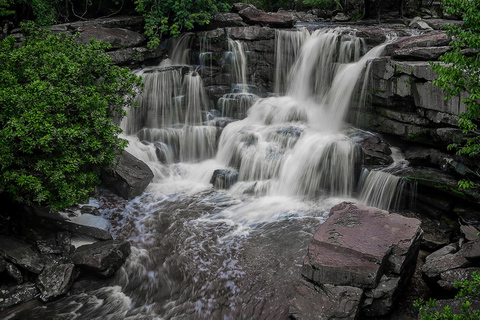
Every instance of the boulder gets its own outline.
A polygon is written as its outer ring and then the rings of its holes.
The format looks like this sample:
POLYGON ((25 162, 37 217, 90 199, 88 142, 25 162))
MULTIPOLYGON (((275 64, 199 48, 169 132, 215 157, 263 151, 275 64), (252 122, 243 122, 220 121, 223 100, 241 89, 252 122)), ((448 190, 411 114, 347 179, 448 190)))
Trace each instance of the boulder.
POLYGON ((456 282, 463 282, 467 280, 472 280, 472 275, 475 271, 479 271, 479 267, 470 267, 468 268, 461 268, 449 270, 441 273, 440 278, 437 283, 440 288, 443 295, 447 295, 453 297, 458 293, 459 289, 454 287, 456 282))
POLYGON ((110 277, 122 266, 131 252, 129 241, 113 240, 108 241, 103 241, 92 244, 80 246, 72 256, 72 260, 74 264, 91 273, 101 277, 110 277))
MULTIPOLYGON (((402 292, 406 284, 414 272, 422 235, 419 220, 402 216, 359 204, 345 203, 332 207, 329 217, 315 233, 313 238, 308 247, 308 252, 302 267, 302 275, 307 281, 312 282, 317 286, 355 287, 362 292, 366 299, 362 308, 362 312, 371 316, 378 316, 386 314, 392 310, 395 300, 402 292)), ((304 284, 300 284, 301 293, 297 293, 296 298, 304 302, 305 289, 301 289, 304 284)), ((296 315, 299 318, 308 317, 308 313, 296 315)), ((305 309, 296 307, 291 311, 298 312, 305 309)), ((360 300, 355 300, 356 308, 360 308, 360 300)), ((329 302, 334 304, 339 302, 334 300, 329 302)), ((316 306, 317 310, 321 310, 321 306, 316 306)))
POLYGON ((248 27, 236 27, 226 28, 226 34, 230 36, 233 40, 249 40, 256 41, 267 40, 271 40, 275 38, 275 29, 267 27, 250 26, 248 27))
POLYGON ((476 239, 465 244, 463 248, 463 256, 469 261, 476 263, 480 263, 480 239, 476 235, 476 239))
POLYGON ((211 179, 210 182, 215 188, 222 189, 228 189, 234 184, 237 182, 239 173, 238 170, 234 169, 219 169, 215 170, 211 179))
POLYGON ((296 289, 294 298, 289 309, 290 316, 294 319, 313 319, 322 320, 345 319, 355 319, 358 315, 360 310, 359 306, 362 298, 362 289, 349 286, 336 286, 327 284, 323 285, 317 285, 301 278, 300 284, 296 289))
POLYGON ((422 60, 427 61, 436 60, 442 55, 451 50, 451 46, 440 46, 438 47, 417 47, 398 49, 391 52, 391 56, 396 59, 415 60, 422 60))
POLYGON ((285 12, 279 12, 275 13, 271 12, 265 12, 256 8, 252 6, 248 6, 238 12, 238 13, 248 24, 265 26, 279 28, 289 28, 293 27, 295 23, 295 19, 293 14, 285 12))
POLYGON ((385 51, 386 55, 393 55, 395 51, 411 48, 439 47, 448 46, 451 39, 444 31, 432 31, 417 36, 413 36, 400 38, 396 41, 386 46, 385 51))
POLYGON ((409 27, 412 28, 423 30, 433 30, 433 28, 425 21, 423 21, 420 17, 416 17, 409 23, 409 27))
POLYGON ((19 285, 6 289, 0 289, 0 311, 11 306, 24 302, 34 299, 39 293, 39 291, 36 286, 32 283, 26 283, 19 285))
POLYGON ((44 262, 41 255, 28 244, 20 240, 3 236, 0 236, 0 256, 13 263, 31 272, 38 274, 43 270, 44 266, 44 262))
POLYGON ((248 25, 243 21, 243 20, 241 16, 237 13, 231 12, 220 12, 215 14, 214 14, 210 22, 206 27, 210 30, 213 30, 218 28, 233 27, 243 27, 248 25))
POLYGON ((130 63, 136 63, 145 61, 151 59, 161 58, 166 55, 166 51, 159 49, 148 49, 144 47, 136 47, 134 48, 123 48, 116 50, 107 52, 111 59, 114 64, 122 65, 130 63))
POLYGON ((47 266, 43 271, 37 278, 37 286, 41 293, 40 298, 45 302, 50 301, 67 293, 73 283, 75 276, 74 269, 74 265, 70 263, 66 264, 62 264, 47 266))
POLYGON ((103 182, 115 190, 126 200, 130 200, 141 194, 148 185, 154 176, 152 171, 146 164, 129 153, 125 151, 116 159, 118 160, 117 164, 102 172, 102 178, 103 182))

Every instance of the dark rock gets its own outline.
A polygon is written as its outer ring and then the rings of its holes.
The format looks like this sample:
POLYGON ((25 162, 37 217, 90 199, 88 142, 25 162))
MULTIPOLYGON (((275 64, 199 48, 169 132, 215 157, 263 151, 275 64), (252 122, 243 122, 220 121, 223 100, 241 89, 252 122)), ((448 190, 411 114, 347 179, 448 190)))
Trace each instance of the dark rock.
POLYGON ((441 279, 441 275, 445 272, 460 268, 466 268, 472 266, 472 262, 465 259, 463 249, 462 249, 457 252, 453 253, 443 254, 446 250, 439 249, 443 251, 440 253, 436 252, 434 257, 427 257, 425 265, 422 268, 422 275, 425 281, 433 291, 443 290, 439 282, 441 279))
POLYGON ((318 286, 302 278, 299 286, 296 289, 295 297, 292 301, 289 311, 290 315, 293 319, 317 319, 321 320, 346 319, 356 319, 360 310, 359 306, 362 298, 362 289, 348 286, 336 286, 327 284, 318 286))
POLYGON ((23 283, 24 279, 23 278, 22 272, 14 265, 8 262, 6 262, 6 270, 9 275, 19 284, 23 283))
POLYGON ((250 4, 243 3, 239 2, 232 4, 232 12, 237 13, 243 10, 248 8, 255 9, 257 8, 254 5, 250 4))
POLYGON ((11 306, 24 302, 34 299, 39 293, 39 291, 36 286, 32 283, 26 283, 19 285, 15 286, 8 289, 0 290, 0 311, 11 306))
POLYGON ((436 60, 442 55, 451 50, 451 47, 447 46, 443 46, 439 47, 418 47, 399 49, 391 53, 392 57, 397 59, 414 60, 422 60, 427 61, 436 60))
POLYGON ((152 171, 146 164, 129 153, 125 151, 118 157, 118 161, 117 165, 111 167, 105 171, 102 172, 102 181, 114 189, 125 199, 129 200, 141 194, 148 185, 154 176, 152 171))
POLYGON ((72 256, 73 263, 89 272, 102 277, 110 277, 121 267, 127 258, 131 251, 129 241, 113 240, 94 243, 94 244, 80 246, 72 256))
POLYGON ((106 18, 102 18, 91 20, 83 20, 70 23, 61 24, 53 26, 49 29, 55 32, 64 32, 68 31, 77 32, 81 31, 81 28, 95 27, 110 28, 126 28, 130 30, 136 30, 138 31, 142 29, 144 24, 143 17, 139 16, 119 16, 117 17, 106 18))
POLYGON ((448 46, 451 39, 444 31, 433 31, 421 35, 401 38, 393 43, 387 45, 385 49, 386 55, 393 55, 394 52, 398 50, 402 50, 410 48, 433 47, 439 47, 448 46))
POLYGON ((88 44, 91 38, 97 39, 110 44, 112 49, 116 49, 134 47, 140 45, 147 40, 143 34, 126 29, 120 28, 110 28, 91 26, 87 26, 80 29, 82 29, 77 40, 80 44, 88 44))
POLYGON ((426 22, 429 26, 435 30, 442 30, 444 26, 450 25, 454 25, 461 26, 463 23, 463 21, 459 20, 455 20, 437 19, 427 19, 423 21, 426 22))
POLYGON ((107 52, 111 59, 114 64, 122 65, 132 63, 136 63, 146 61, 146 60, 160 58, 165 56, 166 52, 161 49, 157 49, 153 50, 142 47, 136 47, 134 48, 125 48, 107 52))
POLYGON ((13 238, 9 238, 4 236, 0 236, 0 255, 6 259, 23 268, 31 272, 38 274, 43 270, 44 266, 44 262, 40 254, 29 245, 23 241, 13 238))
POLYGON ((225 12, 222 12, 214 14, 210 22, 207 26, 211 30, 219 28, 232 27, 243 27, 248 25, 243 21, 243 20, 241 16, 237 13, 232 13, 234 12, 229 13, 225 12))
MULTIPOLYGON (((439 313, 443 312, 443 309, 448 306, 450 309, 452 314, 463 314, 462 311, 462 305, 464 301, 464 299, 440 299, 442 300, 437 300, 437 306, 435 307, 427 307, 426 311, 434 313, 438 311, 439 313)), ((472 297, 471 296, 468 300, 471 304, 472 311, 473 310, 480 310, 480 299, 472 297)))
MULTIPOLYGON (((397 247, 403 253, 410 250, 409 246, 419 246, 421 237, 420 221, 412 218, 406 218, 396 214, 389 214, 385 211, 357 204, 343 203, 332 208, 329 219, 317 230, 309 247, 302 269, 302 274, 308 279, 317 283, 354 286, 362 288, 375 288, 387 267, 388 256, 397 247)), ((395 268, 400 270, 404 268, 403 264, 407 259, 399 257, 395 268)))
POLYGON ((249 26, 251 27, 238 27, 226 28, 226 32, 232 39, 239 40, 252 40, 257 41, 266 40, 270 40, 275 38, 275 29, 267 27, 249 26))
POLYGON ((474 272, 480 269, 477 267, 471 267, 469 268, 461 268, 449 270, 441 273, 440 278, 437 282, 438 285, 441 289, 442 293, 450 296, 454 296, 458 293, 459 289, 455 288, 455 282, 463 282, 467 280, 471 280, 471 277, 474 272))
POLYGON ((40 290, 41 293, 40 298, 45 302, 49 301, 66 294, 72 285, 75 277, 74 268, 74 264, 68 263, 70 264, 61 264, 57 265, 47 266, 39 276, 37 280, 37 286, 40 290))
POLYGON ((238 174, 239 174, 238 170, 234 169, 219 169, 215 170, 211 179, 210 182, 215 188, 222 189, 229 189, 232 185, 236 183, 238 179, 238 174))
POLYGON ((6 270, 6 266, 7 262, 5 260, 1 255, 0 258, 0 273, 6 270))
POLYGON ((382 316, 386 315, 391 312, 394 305, 395 299, 397 298, 396 293, 399 286, 400 277, 390 277, 383 275, 377 287, 373 289, 369 289, 365 290, 365 296, 361 307, 362 311, 362 315, 367 316, 373 317, 378 316, 382 316))
POLYGON ((409 23, 409 27, 412 28, 423 30, 433 30, 433 28, 425 21, 423 21, 420 17, 416 17, 409 23))
POLYGON ((462 249, 463 249, 463 256, 469 261, 476 263, 480 262, 480 240, 478 236, 477 235, 475 241, 471 241, 465 244, 462 249))
POLYGON ((290 28, 294 26, 295 22, 294 16, 290 13, 279 13, 265 12, 256 8, 252 6, 248 6, 238 12, 238 13, 247 23, 255 25, 256 24, 263 26, 282 28, 290 28))

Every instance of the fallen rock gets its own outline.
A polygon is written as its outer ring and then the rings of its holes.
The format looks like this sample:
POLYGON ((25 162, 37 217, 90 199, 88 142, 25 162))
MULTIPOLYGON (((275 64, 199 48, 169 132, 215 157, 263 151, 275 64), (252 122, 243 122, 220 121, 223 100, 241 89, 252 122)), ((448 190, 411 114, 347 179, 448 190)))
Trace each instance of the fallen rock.
POLYGON ((320 285, 316 285, 302 278, 299 286, 296 289, 296 293, 289 309, 290 316, 294 319, 316 319, 320 320, 341 319, 355 319, 358 315, 360 310, 359 305, 362 298, 362 290, 359 288, 348 286, 320 285))
POLYGON ((363 205, 344 202, 332 208, 329 217, 316 232, 308 247, 308 253, 304 260, 302 275, 305 279, 301 282, 290 311, 294 317, 301 319, 315 318, 314 313, 318 319, 338 319, 342 318, 355 319, 357 313, 353 311, 360 309, 361 314, 375 317, 385 315, 392 311, 397 298, 401 295, 408 281, 414 273, 422 235, 419 219, 405 217, 363 205), (345 289, 354 287, 354 296, 360 296, 360 299, 352 299, 349 293, 346 300, 330 293, 324 288, 341 288, 339 292, 353 292, 345 289), (340 310, 337 317, 336 310, 340 310), (330 308, 334 315, 329 312, 330 308))
POLYGON ((409 27, 412 28, 423 30, 433 30, 433 29, 428 23, 424 21, 419 17, 415 17, 409 24, 409 27))
POLYGON ((80 246, 72 256, 72 260, 74 264, 91 273, 101 277, 110 277, 123 265, 131 251, 129 241, 113 240, 108 241, 103 241, 92 244, 80 246))
POLYGON ((32 283, 26 283, 19 285, 6 289, 0 291, 0 311, 11 306, 24 302, 34 299, 39 293, 39 291, 36 286, 32 283))
POLYGON ((43 270, 44 266, 44 262, 40 254, 29 245, 26 243, 20 240, 3 236, 0 236, 0 255, 6 259, 19 266, 31 272, 38 274, 43 270))
POLYGON ((463 249, 463 255, 467 260, 475 263, 479 263, 480 261, 480 240, 477 235, 477 237, 475 241, 471 241, 465 244, 462 249, 463 249))
POLYGON ((146 164, 129 153, 125 151, 118 157, 118 161, 117 165, 113 166, 102 172, 102 178, 103 182, 114 189, 126 200, 130 200, 141 194, 148 185, 154 176, 152 171, 146 164))
POLYGON ((37 286, 41 293, 40 298, 45 302, 50 301, 67 293, 73 283, 75 276, 74 269, 74 265, 70 263, 66 264, 63 264, 48 266, 42 272, 37 279, 37 286))
POLYGON ((238 170, 234 169, 219 169, 215 170, 211 179, 210 182, 215 188, 222 189, 229 189, 232 185, 236 183, 238 179, 238 174, 239 174, 238 170))
POLYGON ((459 289, 454 287, 456 282, 463 282, 467 280, 471 280, 471 276, 475 271, 479 271, 479 267, 471 267, 467 268, 461 268, 449 270, 444 272, 440 274, 440 279, 436 282, 441 289, 442 294, 451 296, 452 297, 458 293, 459 289))
POLYGON ((265 12, 256 8, 252 6, 248 6, 238 12, 239 15, 249 24, 258 24, 262 26, 274 27, 279 28, 289 28, 293 27, 295 23, 295 19, 293 15, 289 13, 283 12, 279 12, 275 13, 271 12, 265 12))
POLYGON ((94 26, 85 26, 87 27, 82 27, 77 42, 84 44, 88 44, 91 38, 97 39, 110 44, 112 49, 116 49, 134 47, 139 45, 146 41, 145 36, 141 33, 135 32, 127 29, 119 28, 109 28, 94 26))

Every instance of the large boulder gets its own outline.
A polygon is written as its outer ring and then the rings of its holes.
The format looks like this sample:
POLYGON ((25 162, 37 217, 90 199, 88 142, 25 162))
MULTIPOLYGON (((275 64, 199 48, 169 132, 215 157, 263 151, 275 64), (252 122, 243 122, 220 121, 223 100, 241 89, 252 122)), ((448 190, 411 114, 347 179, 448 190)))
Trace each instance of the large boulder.
MULTIPOLYGON (((362 313, 371 316, 385 315, 391 311, 397 298, 402 292, 406 284, 414 272, 422 235, 419 220, 402 216, 359 204, 347 203, 341 203, 331 209, 329 218, 315 233, 313 238, 308 247, 308 253, 304 260, 302 271, 302 276, 317 286, 315 291, 320 291, 326 285, 346 287, 354 287, 361 291, 363 298, 358 300, 358 308, 363 309, 362 313), (364 303, 360 305, 364 297, 364 303)), ((300 312, 308 302, 305 294, 298 293, 294 299, 291 311, 300 312)), ((339 302, 334 300, 329 302, 334 304, 339 302)), ((305 315, 297 314, 298 319, 305 315)), ((353 319, 355 315, 347 317, 353 319)))
POLYGON ((222 189, 228 189, 234 184, 237 182, 239 173, 238 170, 234 169, 216 169, 213 174, 210 182, 215 188, 222 189))
POLYGON ((75 277, 74 269, 74 265, 70 263, 65 264, 60 264, 47 266, 39 276, 37 280, 37 286, 41 293, 40 297, 44 302, 49 301, 66 294, 72 285, 75 277))
POLYGON ((101 277, 110 277, 124 264, 131 251, 130 245, 129 241, 113 240, 103 241, 92 244, 80 246, 72 256, 72 260, 74 264, 91 273, 101 277))
POLYGON ((19 285, 5 289, 0 289, 0 311, 11 306, 34 299, 39 293, 39 291, 36 286, 32 283, 26 283, 19 285))
POLYGON ((385 49, 387 55, 392 55, 398 50, 403 50, 408 48, 433 47, 437 47, 448 46, 451 38, 445 31, 432 31, 417 36, 413 36, 400 38, 396 41, 392 43, 387 45, 385 49))
POLYGON ((126 48, 138 46, 147 40, 143 34, 126 29, 120 28, 108 28, 93 26, 89 26, 87 27, 83 27, 82 31, 77 39, 79 43, 85 44, 89 43, 90 39, 94 38, 110 44, 112 49, 126 48))
POLYGON ((126 151, 125 151, 116 159, 118 160, 117 164, 102 172, 102 178, 103 182, 115 190, 125 199, 129 200, 141 194, 154 177, 152 170, 143 162, 126 151))
POLYGON ((248 6, 237 13, 249 24, 266 26, 280 28, 289 28, 293 27, 295 23, 295 19, 294 15, 288 12, 279 12, 275 13, 271 12, 265 12, 256 8, 252 6, 248 6))
POLYGON ((44 262, 41 255, 32 247, 26 243, 18 239, 0 236, 0 256, 13 263, 31 272, 38 274, 43 270, 44 266, 44 262))

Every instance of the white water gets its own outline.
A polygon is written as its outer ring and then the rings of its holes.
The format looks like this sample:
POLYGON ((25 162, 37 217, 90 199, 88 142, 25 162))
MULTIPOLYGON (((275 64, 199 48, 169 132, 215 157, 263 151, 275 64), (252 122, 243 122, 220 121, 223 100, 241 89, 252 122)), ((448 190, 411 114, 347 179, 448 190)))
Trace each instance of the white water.
MULTIPOLYGON (((317 31, 310 35, 305 31, 294 33, 277 32, 276 63, 288 69, 288 75, 277 68, 278 93, 289 92, 287 96, 264 98, 249 107, 245 119, 230 123, 222 130, 205 122, 208 107, 200 76, 194 71, 171 66, 171 61, 164 62, 153 72, 143 73, 148 89, 139 99, 141 109, 129 111, 129 116, 122 124, 129 141, 128 151, 149 165, 156 175, 144 194, 130 201, 123 200, 103 190, 98 203, 102 215, 111 221, 111 230, 116 237, 127 239, 133 244, 132 253, 124 267, 111 279, 102 282, 87 277, 78 282, 69 296, 43 307, 35 307, 18 312, 18 318, 82 319, 86 318, 133 319, 287 319, 288 305, 300 275, 300 269, 307 245, 316 229, 327 218, 330 207, 344 200, 355 201, 357 173, 360 165, 358 148, 343 130, 344 122, 354 88, 368 60, 382 53, 382 45, 361 56, 364 49, 361 40, 338 29, 317 31), (238 182, 228 190, 214 190, 210 181, 216 169, 238 170, 238 182)), ((248 86, 241 65, 235 78, 242 95, 248 86)), ((186 65, 184 53, 176 51, 171 60, 186 65)), ((238 51, 241 58, 241 45, 235 41, 238 51)))

